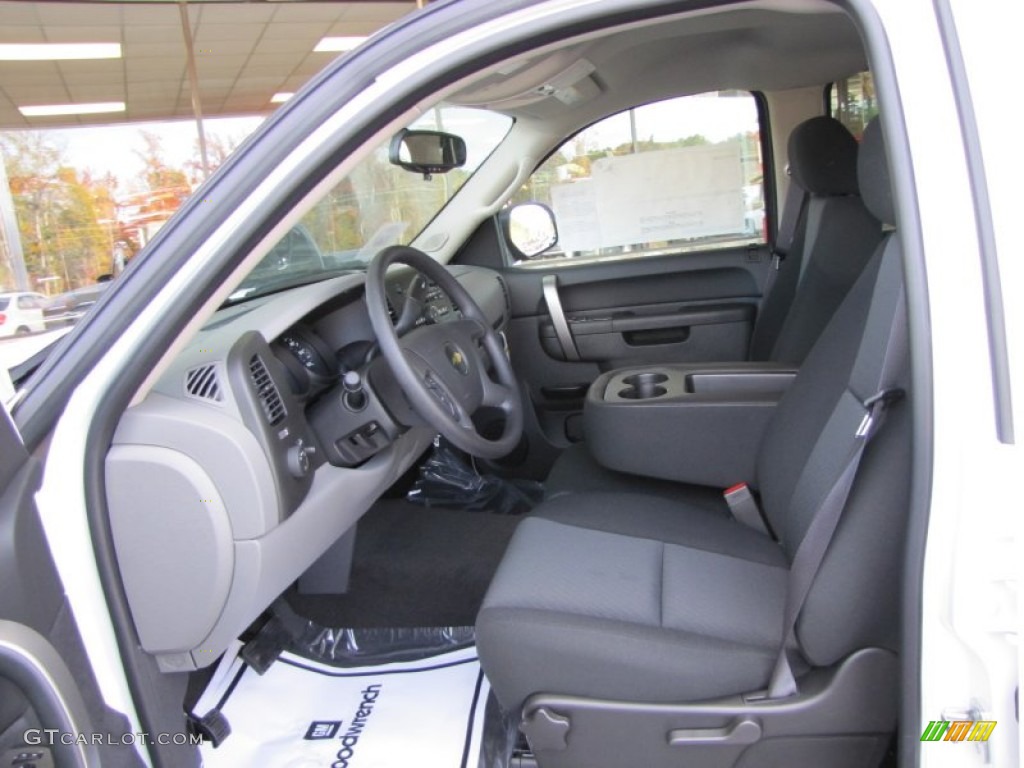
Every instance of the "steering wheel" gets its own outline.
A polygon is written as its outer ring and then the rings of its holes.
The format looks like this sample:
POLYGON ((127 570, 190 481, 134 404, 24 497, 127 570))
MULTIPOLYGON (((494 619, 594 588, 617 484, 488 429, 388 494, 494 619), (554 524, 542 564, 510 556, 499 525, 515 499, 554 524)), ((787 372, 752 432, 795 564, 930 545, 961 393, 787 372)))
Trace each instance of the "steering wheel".
POLYGON ((519 388, 501 340, 469 293, 442 265, 421 251, 407 246, 391 246, 379 252, 367 266, 366 299, 370 320, 382 354, 413 407, 420 417, 456 446, 477 457, 493 459, 507 455, 518 443, 522 433, 523 409, 519 388), (386 299, 385 276, 389 267, 396 263, 405 264, 437 284, 461 311, 462 317, 419 326, 400 337, 392 323, 386 299), (502 434, 494 440, 482 436, 470 418, 482 406, 496 407, 503 412, 505 420, 502 434), (484 350, 494 370, 496 380, 492 379, 485 364, 484 350))

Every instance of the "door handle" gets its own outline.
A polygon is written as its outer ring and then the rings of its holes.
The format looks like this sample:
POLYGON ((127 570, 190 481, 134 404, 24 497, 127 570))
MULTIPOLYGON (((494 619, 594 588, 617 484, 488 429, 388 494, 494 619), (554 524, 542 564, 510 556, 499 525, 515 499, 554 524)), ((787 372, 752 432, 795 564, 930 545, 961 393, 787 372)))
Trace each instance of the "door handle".
POLYGON ((556 336, 567 361, 579 361, 580 357, 571 333, 558 292, 556 275, 545 275, 542 279, 543 295, 551 316, 556 336))

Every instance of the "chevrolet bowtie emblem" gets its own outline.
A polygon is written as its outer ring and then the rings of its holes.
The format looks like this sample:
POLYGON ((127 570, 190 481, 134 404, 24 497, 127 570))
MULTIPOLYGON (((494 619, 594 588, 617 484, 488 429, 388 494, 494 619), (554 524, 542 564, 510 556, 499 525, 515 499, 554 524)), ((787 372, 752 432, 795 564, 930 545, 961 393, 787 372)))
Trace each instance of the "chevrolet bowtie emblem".
POLYGON ((463 353, 453 345, 449 343, 445 347, 445 351, 451 365, 460 373, 464 375, 468 375, 469 367, 466 359, 463 353))

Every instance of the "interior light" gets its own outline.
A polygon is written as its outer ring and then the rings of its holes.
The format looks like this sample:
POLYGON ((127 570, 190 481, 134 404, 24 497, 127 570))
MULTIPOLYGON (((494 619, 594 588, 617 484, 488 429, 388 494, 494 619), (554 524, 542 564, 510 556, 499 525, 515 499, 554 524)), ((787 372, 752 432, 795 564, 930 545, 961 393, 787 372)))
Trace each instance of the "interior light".
POLYGON ((17 44, 0 44, 0 60, 13 61, 40 61, 96 59, 115 59, 123 57, 120 43, 19 43, 17 44))
POLYGON ((294 92, 277 92, 271 97, 270 102, 280 104, 286 102, 294 96, 294 92))
POLYGON ((122 112, 126 110, 125 102, 104 102, 102 103, 91 103, 56 105, 38 105, 17 107, 24 117, 36 117, 109 113, 122 112))

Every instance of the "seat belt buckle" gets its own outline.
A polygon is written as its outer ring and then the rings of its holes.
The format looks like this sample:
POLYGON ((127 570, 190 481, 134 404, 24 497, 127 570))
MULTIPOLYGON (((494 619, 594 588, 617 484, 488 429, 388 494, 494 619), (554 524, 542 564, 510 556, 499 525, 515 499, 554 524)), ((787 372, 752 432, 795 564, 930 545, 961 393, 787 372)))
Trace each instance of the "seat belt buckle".
POLYGON ((880 416, 890 405, 902 399, 905 393, 902 389, 887 389, 879 392, 865 400, 863 404, 866 412, 855 434, 857 439, 867 439, 873 434, 880 422, 880 416))
POLYGON ((747 526, 754 529, 767 536, 771 535, 765 523, 759 504, 746 483, 742 482, 730 487, 723 492, 723 496, 734 519, 747 526))

